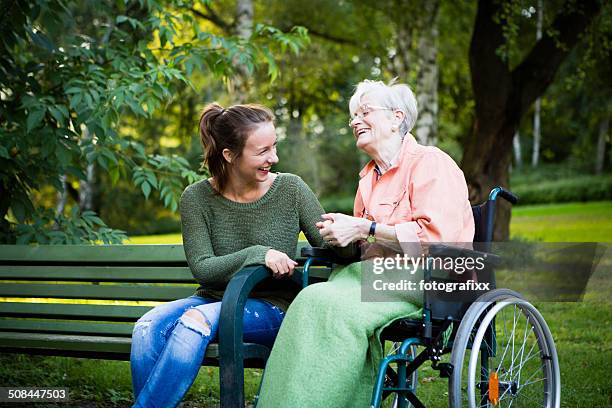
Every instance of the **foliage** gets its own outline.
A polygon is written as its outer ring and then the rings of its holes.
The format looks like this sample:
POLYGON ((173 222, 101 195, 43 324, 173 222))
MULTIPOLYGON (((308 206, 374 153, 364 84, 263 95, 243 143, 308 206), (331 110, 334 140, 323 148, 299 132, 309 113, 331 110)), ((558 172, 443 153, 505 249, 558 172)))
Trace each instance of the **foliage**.
POLYGON ((513 186, 512 190, 520 197, 520 203, 524 204, 557 203, 587 201, 608 200, 612 199, 612 175, 599 176, 591 175, 585 175, 572 178, 549 181, 543 181, 536 184, 522 185, 513 186))
POLYGON ((87 181, 86 168, 91 164, 109 173, 112 184, 123 178, 131 178, 147 198, 156 189, 166 207, 176 211, 178 197, 185 183, 193 182, 198 176, 183 158, 146 152, 139 140, 120 134, 120 123, 126 115, 147 118, 171 99, 180 84, 193 86, 188 77, 195 69, 204 69, 219 77, 227 79, 233 75, 237 63, 252 74, 258 64, 267 67, 268 78, 275 79, 279 72, 275 56, 288 52, 296 53, 307 44, 307 36, 303 29, 297 27, 286 33, 265 24, 258 25, 250 39, 218 36, 201 29, 191 13, 200 3, 185 0, 84 2, 53 0, 38 0, 31 2, 3 1, 3 10, 9 10, 2 17, 0 51, 0 242, 120 242, 122 236, 119 231, 111 232, 100 218, 91 223, 90 214, 74 208, 67 216, 61 213, 53 214, 49 207, 34 201, 35 194, 48 184, 61 194, 66 190, 59 177, 66 174, 69 185, 74 181, 87 181))

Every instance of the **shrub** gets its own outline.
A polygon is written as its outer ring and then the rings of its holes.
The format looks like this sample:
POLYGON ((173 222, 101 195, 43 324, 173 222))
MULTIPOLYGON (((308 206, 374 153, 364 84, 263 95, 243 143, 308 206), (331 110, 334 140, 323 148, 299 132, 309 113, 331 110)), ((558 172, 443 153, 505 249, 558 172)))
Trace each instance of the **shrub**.
POLYGON ((518 195, 520 199, 519 204, 535 204, 588 201, 607 200, 612 199, 612 174, 602 176, 588 175, 548 181, 539 182, 534 182, 527 184, 512 186, 512 191, 518 195))

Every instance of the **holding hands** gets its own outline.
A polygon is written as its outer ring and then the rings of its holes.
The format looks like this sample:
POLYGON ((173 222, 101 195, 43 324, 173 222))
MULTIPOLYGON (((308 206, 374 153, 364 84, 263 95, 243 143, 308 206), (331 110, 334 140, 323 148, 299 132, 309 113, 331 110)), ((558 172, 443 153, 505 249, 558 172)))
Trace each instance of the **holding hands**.
POLYGON ((274 278, 279 279, 285 276, 285 275, 290 276, 292 275, 295 267, 298 263, 290 258, 290 257, 283 252, 272 249, 267 251, 265 258, 265 265, 272 270, 274 278))
POLYGON ((352 242, 366 238, 372 221, 363 218, 359 218, 338 213, 329 213, 321 215, 324 221, 317 222, 316 225, 323 240, 333 245, 344 247, 348 246, 352 242))

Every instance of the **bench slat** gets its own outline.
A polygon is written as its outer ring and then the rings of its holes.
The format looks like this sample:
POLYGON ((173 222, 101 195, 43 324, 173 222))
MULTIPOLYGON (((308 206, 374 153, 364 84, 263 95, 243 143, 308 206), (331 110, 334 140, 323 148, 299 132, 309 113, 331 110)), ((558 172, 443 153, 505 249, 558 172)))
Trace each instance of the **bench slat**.
MULTIPOLYGON (((105 354, 112 355, 113 360, 120 354, 125 361, 130 359, 131 338, 127 337, 83 336, 14 332, 0 332, 0 351, 28 353, 33 350, 45 351, 45 355, 50 351, 55 350, 57 355, 63 355, 68 351, 88 355, 94 355, 103 359, 105 354)), ((244 359, 254 358, 263 359, 267 358, 269 351, 263 346, 251 343, 244 343, 244 359)), ((219 356, 219 344, 212 343, 206 348, 205 361, 218 360, 219 356)), ((246 366, 262 368, 262 363, 252 363, 246 366)))
POLYGON ((76 333, 88 335, 103 335, 126 336, 131 336, 133 328, 133 323, 121 323, 101 322, 97 323, 74 321, 45 320, 35 319, 22 319, 0 318, 0 331, 15 331, 45 333, 76 333))
POLYGON ((30 303, 20 302, 0 302, 0 316, 38 317, 47 318, 90 320, 135 321, 145 313, 153 307, 151 306, 139 306, 105 305, 73 304, 30 303))
POLYGON ((195 285, 181 286, 125 285, 119 284, 105 285, 85 284, 42 284, 0 283, 0 297, 20 297, 82 299, 138 300, 161 301, 173 300, 187 297, 193 295, 197 288, 195 285))
MULTIPOLYGON (((185 256, 182 244, 152 245, 135 245, 42 245, 38 246, 26 245, 0 245, 0 261, 41 262, 82 263, 111 263, 116 262, 169 263, 186 262, 185 256)), ((300 252, 302 247, 309 246, 307 242, 299 241, 297 247, 296 258, 302 259, 300 252)))
MULTIPOLYGON (((66 335, 34 333, 8 332, 0 332, 0 349, 5 348, 37 349, 66 350, 93 353, 120 353, 124 354, 129 358, 131 343, 131 338, 123 337, 90 336, 78 335, 66 335)), ((219 354, 217 344, 213 343, 208 346, 205 355, 206 358, 217 358, 219 354)))
POLYGON ((0 279, 15 280, 50 280, 73 281, 124 282, 179 282, 192 283, 194 279, 188 267, 160 267, 148 266, 144 267, 128 266, 71 266, 57 265, 53 266, 45 265, 0 265, 0 279))
POLYGON ((11 332, 0 332, 0 347, 22 348, 26 349, 31 348, 39 348, 63 350, 84 351, 93 352, 126 353, 130 353, 131 338, 121 337, 90 336, 78 335, 68 335, 33 333, 11 332))
POLYGON ((140 262, 149 263, 167 263, 186 262, 183 247, 180 243, 173 245, 63 245, 59 246, 45 245, 37 246, 15 245, 0 245, 0 261, 58 262, 65 263, 75 262, 80 263, 140 262))
MULTIPOLYGON (((188 266, 183 267, 125 266, 89 266, 41 265, 0 265, 0 279, 11 280, 49 280, 103 282, 133 282, 188 283, 195 282, 188 266)), ((310 275, 314 277, 327 278, 331 272, 331 268, 322 266, 311 266, 310 275)), ((302 267, 295 268, 301 272, 302 267)))

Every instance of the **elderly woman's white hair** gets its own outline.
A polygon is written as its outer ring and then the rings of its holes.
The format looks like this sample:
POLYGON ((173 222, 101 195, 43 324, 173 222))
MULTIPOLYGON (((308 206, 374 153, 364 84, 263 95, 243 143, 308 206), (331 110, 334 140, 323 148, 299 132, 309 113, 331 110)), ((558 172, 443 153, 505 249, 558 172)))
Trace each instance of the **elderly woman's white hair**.
POLYGON ((399 125, 400 134, 403 136, 414 127, 418 114, 417 105, 417 101, 412 91, 407 84, 395 84, 395 78, 388 85, 381 81, 365 80, 358 84, 354 93, 349 102, 349 108, 351 116, 355 114, 361 103, 361 99, 364 95, 368 95, 374 99, 377 103, 384 107, 401 110, 404 114, 404 121, 399 125))

